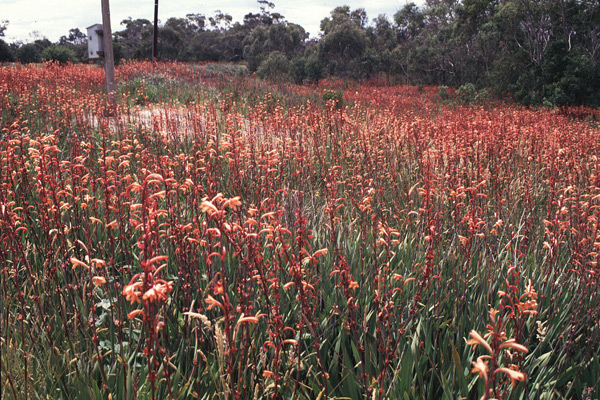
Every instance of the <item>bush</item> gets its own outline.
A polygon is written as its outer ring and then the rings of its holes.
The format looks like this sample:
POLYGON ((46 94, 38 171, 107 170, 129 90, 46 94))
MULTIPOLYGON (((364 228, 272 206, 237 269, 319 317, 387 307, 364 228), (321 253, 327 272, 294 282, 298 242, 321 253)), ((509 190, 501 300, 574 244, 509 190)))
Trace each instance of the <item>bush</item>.
POLYGON ((471 83, 467 83, 462 85, 458 89, 454 90, 458 101, 464 104, 469 104, 473 102, 477 93, 475 85, 471 83))
POLYGON ((257 70, 257 74, 260 78, 278 82, 290 82, 292 79, 292 64, 281 52, 275 51, 276 52, 271 52, 267 58, 261 62, 257 70))
POLYGON ((74 51, 74 50, 65 46, 53 45, 48 47, 42 51, 41 56, 44 61, 56 61, 62 64, 66 64, 69 62, 78 62, 78 60, 74 51))
POLYGON ((325 77, 325 69, 319 58, 315 55, 310 55, 312 56, 296 58, 293 62, 293 69, 294 79, 296 83, 316 83, 320 80, 325 77))
POLYGON ((341 90, 333 90, 325 89, 323 92, 322 96, 322 100, 326 102, 326 103, 330 102, 334 104, 337 108, 341 108, 344 104, 344 100, 343 98, 344 92, 341 90))
POLYGON ((435 96, 437 100, 443 103, 448 102, 450 99, 450 95, 448 86, 438 86, 438 91, 435 96))
POLYGON ((475 85, 471 83, 466 83, 455 90, 456 100, 460 103, 465 104, 480 104, 490 99, 490 94, 487 89, 484 88, 478 91, 475 85))
POLYGON ((324 78, 325 76, 325 67, 316 55, 314 55, 305 59, 304 67, 304 71, 306 76, 306 80, 307 80, 311 83, 315 83, 324 78))
POLYGON ((474 102, 477 103, 482 103, 490 99, 491 96, 489 92, 486 88, 482 88, 484 89, 479 90, 476 95, 474 99, 474 102))

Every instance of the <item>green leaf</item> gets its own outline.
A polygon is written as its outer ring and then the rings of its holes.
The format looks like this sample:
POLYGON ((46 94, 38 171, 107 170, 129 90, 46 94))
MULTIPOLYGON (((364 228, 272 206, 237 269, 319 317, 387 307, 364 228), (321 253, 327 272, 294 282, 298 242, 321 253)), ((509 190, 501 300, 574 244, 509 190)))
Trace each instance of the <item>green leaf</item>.
POLYGON ((456 366, 455 371, 455 375, 457 378, 460 390, 462 396, 467 396, 468 392, 469 392, 466 380, 464 373, 464 369, 461 362, 461 359, 455 346, 451 340, 450 342, 452 350, 452 358, 456 366))

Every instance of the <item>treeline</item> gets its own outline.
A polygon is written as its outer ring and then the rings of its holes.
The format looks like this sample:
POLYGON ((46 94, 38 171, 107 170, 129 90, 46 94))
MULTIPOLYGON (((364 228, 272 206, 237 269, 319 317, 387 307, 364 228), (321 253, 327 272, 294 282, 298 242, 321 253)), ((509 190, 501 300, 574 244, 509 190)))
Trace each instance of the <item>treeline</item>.
MULTIPOLYGON (((158 58, 162 60, 246 62, 250 71, 263 78, 282 81, 314 82, 326 76, 359 79, 378 77, 420 85, 447 85, 471 90, 483 87, 490 88, 501 94, 511 95, 523 103, 556 105, 577 104, 600 106, 600 0, 427 0, 425 5, 407 4, 390 18, 382 14, 370 21, 364 9, 353 10, 346 6, 337 7, 321 21, 318 39, 311 39, 303 27, 288 21, 283 15, 272 11, 274 4, 264 0, 259 0, 260 12, 246 14, 242 22, 233 22, 231 16, 219 11, 212 16, 189 14, 182 18, 169 18, 159 29, 158 58)), ((43 39, 24 45, 8 45, 0 40, 0 60, 18 60, 22 62, 34 62, 46 59, 84 61, 86 56, 86 37, 79 29, 73 29, 56 44, 43 39)), ((115 55, 120 59, 150 59, 152 52, 152 21, 128 18, 120 23, 123 29, 114 33, 115 55)))

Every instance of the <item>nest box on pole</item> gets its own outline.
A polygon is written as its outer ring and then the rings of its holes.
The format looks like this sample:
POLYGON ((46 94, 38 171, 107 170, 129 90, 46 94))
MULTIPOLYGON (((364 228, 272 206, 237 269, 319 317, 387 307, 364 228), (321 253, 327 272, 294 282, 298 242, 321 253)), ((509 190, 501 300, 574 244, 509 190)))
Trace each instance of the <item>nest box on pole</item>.
POLYGON ((103 24, 95 24, 88 27, 87 28, 88 59, 95 59, 99 58, 104 55, 103 24))

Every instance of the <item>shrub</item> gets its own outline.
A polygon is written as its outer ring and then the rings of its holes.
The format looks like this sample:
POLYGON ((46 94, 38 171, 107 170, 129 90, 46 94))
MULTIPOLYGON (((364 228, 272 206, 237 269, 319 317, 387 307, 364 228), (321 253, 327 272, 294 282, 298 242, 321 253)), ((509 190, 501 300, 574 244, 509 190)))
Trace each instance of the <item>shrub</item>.
POLYGON ((260 78, 278 82, 288 82, 292 80, 292 63, 280 52, 276 51, 270 53, 268 57, 263 61, 260 64, 257 70, 257 74, 260 78))
POLYGON ((73 49, 63 46, 51 45, 53 46, 48 47, 42 51, 41 56, 44 61, 56 61, 61 64, 66 64, 69 62, 79 62, 73 49))
POLYGON ((465 104, 469 104, 473 102, 476 96, 477 92, 475 85, 471 83, 466 83, 461 86, 457 89, 455 91, 456 96, 458 101, 465 104))
POLYGON ((310 55, 312 56, 296 58, 293 62, 293 69, 294 79, 296 83, 316 83, 320 80, 325 77, 325 70, 324 66, 316 55, 310 55))
POLYGON ((435 96, 438 101, 442 102, 446 102, 450 100, 450 95, 448 86, 439 86, 438 91, 435 96))
POLYGON ((325 89, 322 95, 322 99, 326 102, 332 102, 338 108, 344 105, 344 101, 343 97, 344 93, 342 90, 333 90, 325 89))

